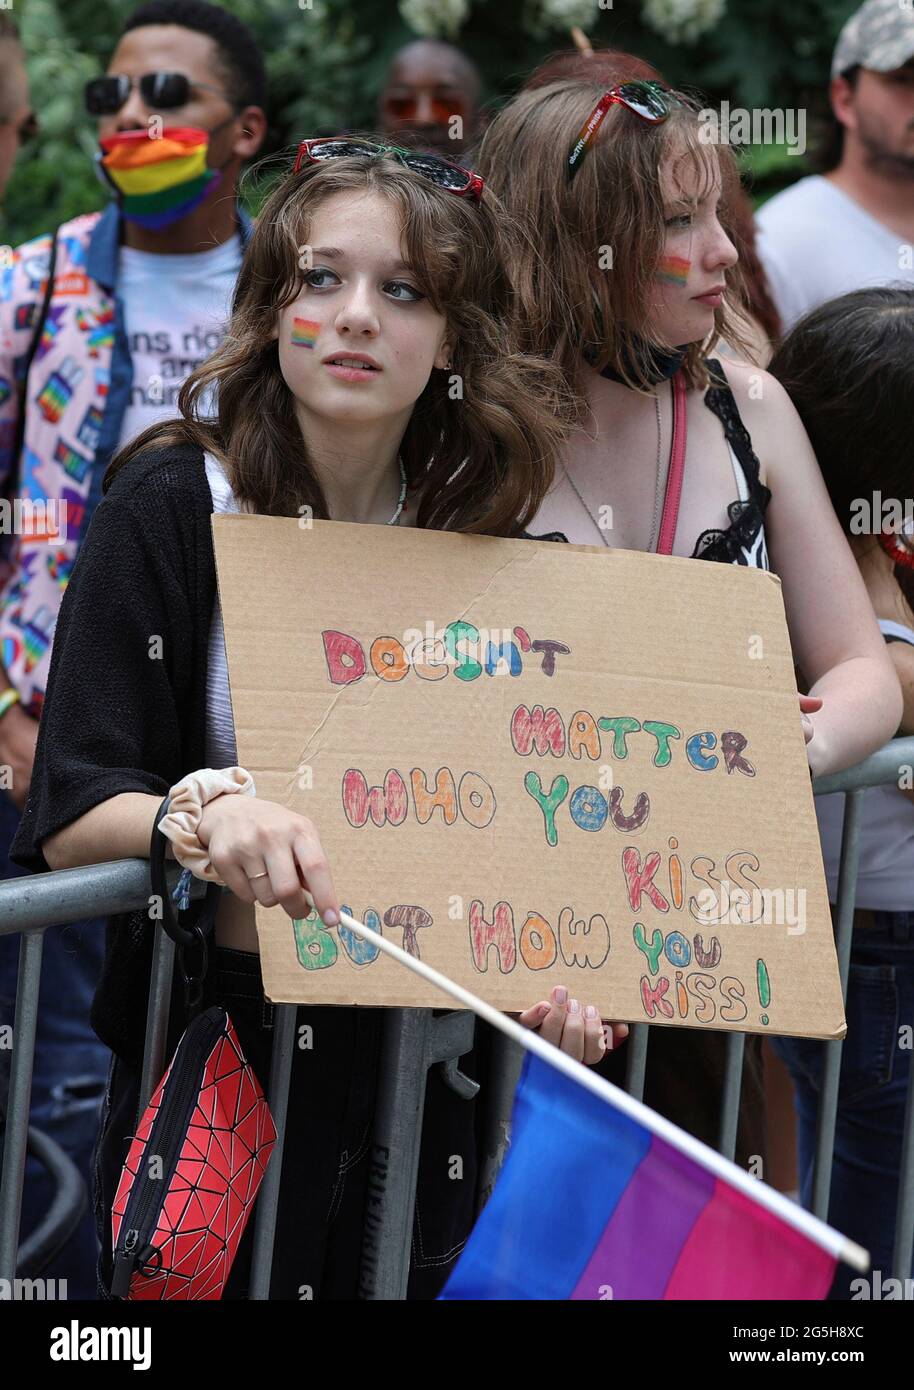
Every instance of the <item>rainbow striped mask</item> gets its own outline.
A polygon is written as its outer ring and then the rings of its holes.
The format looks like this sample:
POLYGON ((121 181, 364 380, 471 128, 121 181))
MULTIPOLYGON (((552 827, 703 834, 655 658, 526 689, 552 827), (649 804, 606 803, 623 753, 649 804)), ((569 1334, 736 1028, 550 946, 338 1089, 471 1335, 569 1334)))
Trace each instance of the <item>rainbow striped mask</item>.
POLYGON ((123 132, 100 140, 101 154, 96 156, 103 178, 116 190, 123 216, 149 229, 159 230, 181 219, 198 206, 220 179, 221 171, 207 167, 206 159, 210 132, 195 127, 166 127, 159 138, 151 138, 145 129, 123 132))

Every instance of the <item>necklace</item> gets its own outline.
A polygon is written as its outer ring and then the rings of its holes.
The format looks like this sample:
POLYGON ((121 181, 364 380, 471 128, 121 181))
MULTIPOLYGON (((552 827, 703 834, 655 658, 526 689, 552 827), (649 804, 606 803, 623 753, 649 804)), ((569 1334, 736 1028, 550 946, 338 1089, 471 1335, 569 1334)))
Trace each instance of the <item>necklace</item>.
MULTIPOLYGON (((657 453, 654 506, 651 533, 647 550, 649 554, 654 551, 660 515, 663 477, 662 460, 662 429, 659 396, 655 393, 654 398, 657 426, 657 453)), ((604 528, 600 527, 567 468, 563 463, 565 474, 573 490, 599 533, 601 542, 609 548, 609 543, 606 538, 604 528)))
POLYGON ((406 510, 407 482, 406 472, 402 457, 398 457, 398 461, 400 476, 400 488, 397 506, 393 515, 387 523, 389 525, 399 524, 400 515, 406 510))

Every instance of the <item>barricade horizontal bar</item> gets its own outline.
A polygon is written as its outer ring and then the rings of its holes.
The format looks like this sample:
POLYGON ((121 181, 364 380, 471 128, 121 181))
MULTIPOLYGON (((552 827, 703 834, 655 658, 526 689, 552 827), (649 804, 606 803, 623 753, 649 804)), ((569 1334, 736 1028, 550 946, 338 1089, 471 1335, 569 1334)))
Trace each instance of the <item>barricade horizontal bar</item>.
MULTIPOLYGON (((37 931, 53 925, 147 909, 149 903, 150 880, 148 859, 134 858, 25 876, 0 882, 0 935, 37 931)), ((193 878, 190 889, 191 898, 204 896, 207 885, 203 880, 193 878)), ((181 871, 180 865, 168 866, 167 879, 170 889, 174 889, 181 871)))
POLYGON ((914 736, 891 741, 862 762, 844 770, 813 780, 813 795, 820 795, 854 790, 892 783, 897 783, 902 769, 914 767, 914 736))

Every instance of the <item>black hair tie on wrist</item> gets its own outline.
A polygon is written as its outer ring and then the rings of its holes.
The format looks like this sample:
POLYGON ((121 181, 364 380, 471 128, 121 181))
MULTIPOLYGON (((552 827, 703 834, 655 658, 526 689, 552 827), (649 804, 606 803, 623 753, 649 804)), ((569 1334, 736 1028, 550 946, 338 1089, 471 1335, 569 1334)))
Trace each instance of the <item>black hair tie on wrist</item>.
POLYGON ((170 796, 166 796, 158 808, 152 831, 149 857, 152 894, 162 903, 162 927, 177 946, 177 962, 182 981, 185 1007, 188 1016, 194 1016, 202 1006, 205 979, 208 967, 208 951, 207 940, 213 930, 222 892, 221 884, 209 881, 203 899, 191 902, 187 908, 175 910, 173 897, 167 882, 165 866, 166 836, 160 833, 159 824, 170 808, 170 796), (197 969, 188 966, 188 951, 195 946, 201 951, 197 969))
POLYGON ((222 884, 209 881, 203 899, 193 901, 189 907, 176 912, 166 876, 166 856, 167 837, 159 832, 159 824, 170 808, 170 797, 166 795, 158 809, 152 831, 149 856, 151 890, 162 902, 162 924, 166 932, 178 946, 189 946, 199 943, 202 937, 208 937, 214 928, 216 915, 222 895, 222 884))

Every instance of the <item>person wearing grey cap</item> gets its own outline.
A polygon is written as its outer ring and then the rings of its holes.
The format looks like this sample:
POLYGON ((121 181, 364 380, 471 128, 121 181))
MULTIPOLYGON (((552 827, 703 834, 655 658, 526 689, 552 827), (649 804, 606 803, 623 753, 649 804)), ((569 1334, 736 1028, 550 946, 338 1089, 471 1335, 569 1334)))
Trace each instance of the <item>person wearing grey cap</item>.
POLYGON ((757 214, 758 250, 786 332, 806 311, 854 289, 888 284, 914 284, 914 3, 910 0, 868 0, 845 23, 834 52, 829 94, 837 138, 834 156, 823 174, 807 176, 766 203, 757 214))

